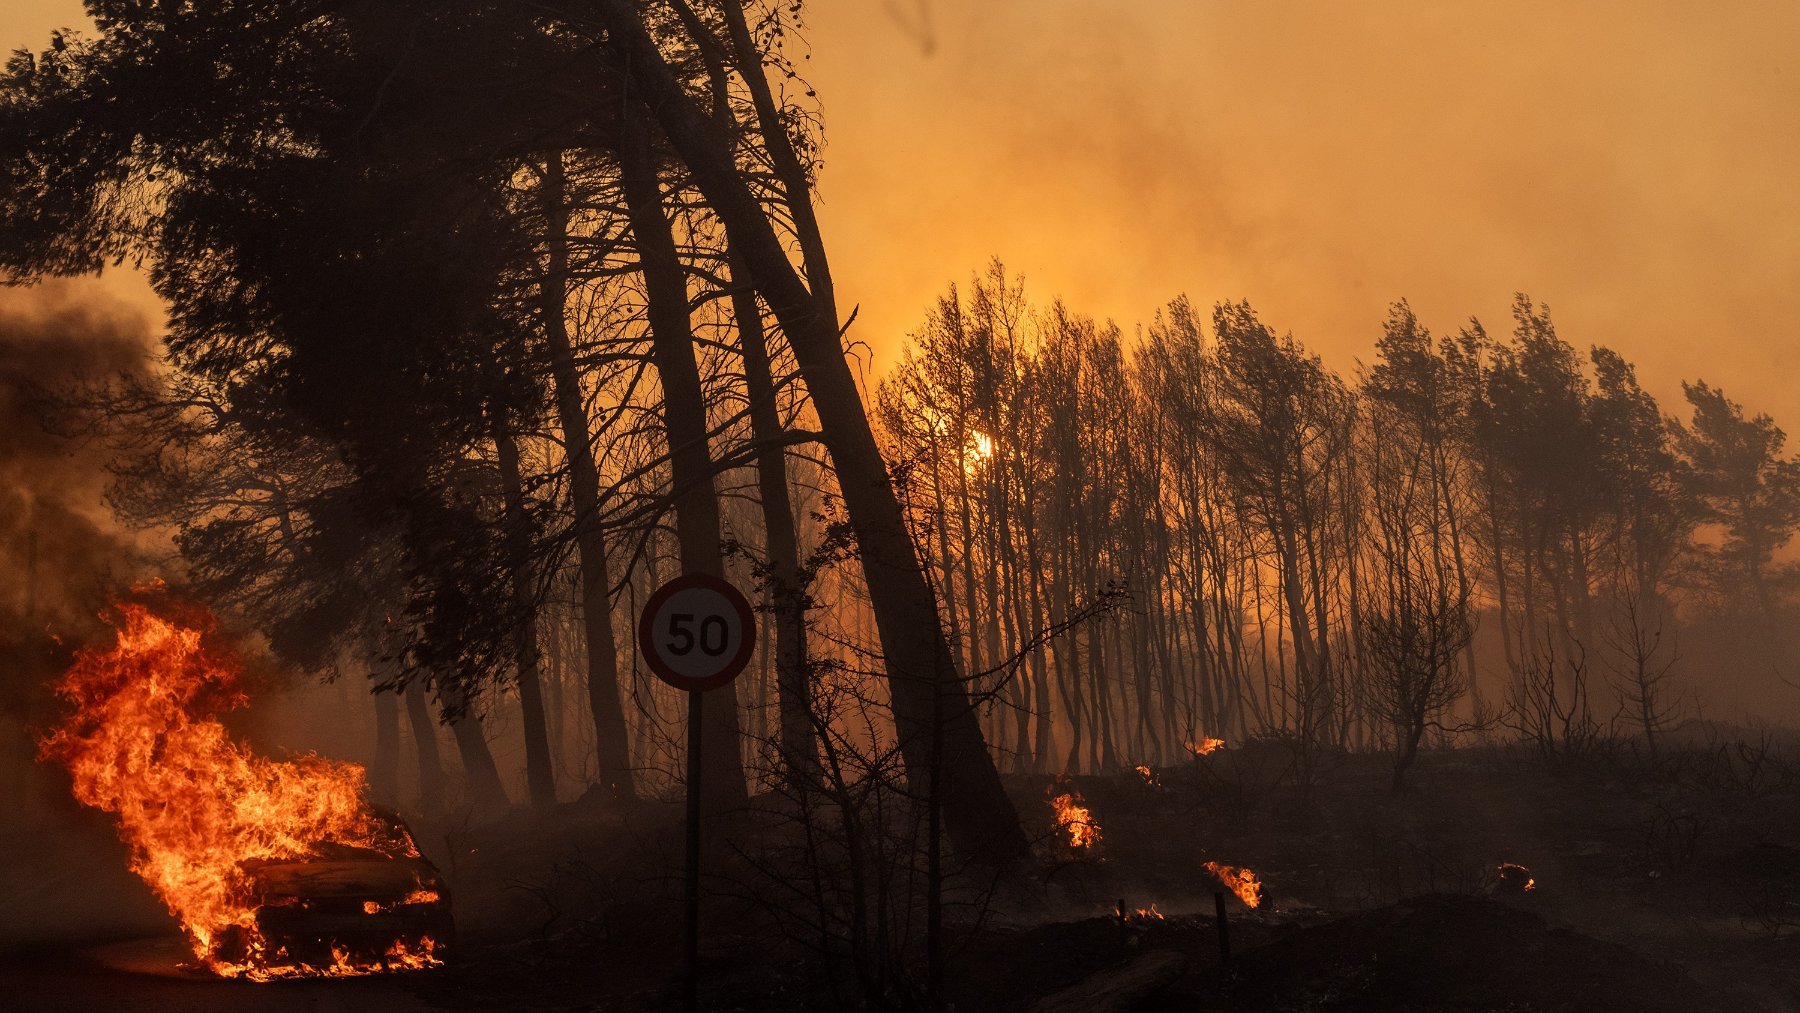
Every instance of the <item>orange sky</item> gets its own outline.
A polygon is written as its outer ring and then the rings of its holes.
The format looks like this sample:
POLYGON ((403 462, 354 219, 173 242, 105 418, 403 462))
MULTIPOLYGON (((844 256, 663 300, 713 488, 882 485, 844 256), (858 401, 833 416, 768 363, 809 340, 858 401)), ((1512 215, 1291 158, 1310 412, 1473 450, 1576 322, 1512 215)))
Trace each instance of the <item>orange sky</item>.
MULTIPOLYGON (((1068 0, 812 0, 810 77, 824 98, 828 129, 823 212, 844 301, 862 305, 856 331, 884 366, 934 294, 999 253, 1034 292, 1131 326, 1179 291, 1202 303, 1244 297, 1346 372, 1370 349, 1387 302, 1404 295, 1434 329, 1454 329, 1471 312, 1505 332, 1510 293, 1521 289, 1550 304, 1564 336, 1575 344, 1610 343, 1639 363, 1648 386, 1671 399, 1679 379, 1702 376, 1800 433, 1800 274, 1800 64, 1789 56, 1800 33, 1800 5, 1784 2, 1540 2, 1145 0, 1106 4, 1068 0)), ((50 26, 79 18, 77 0, 4 0, 0 45, 42 44, 50 26)))

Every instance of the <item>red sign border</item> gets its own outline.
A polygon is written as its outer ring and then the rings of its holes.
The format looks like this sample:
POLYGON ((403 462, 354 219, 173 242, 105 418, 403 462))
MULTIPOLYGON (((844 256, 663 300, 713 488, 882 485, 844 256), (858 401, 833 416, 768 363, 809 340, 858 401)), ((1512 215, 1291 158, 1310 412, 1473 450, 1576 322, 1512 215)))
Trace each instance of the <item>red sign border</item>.
POLYGON ((637 625, 638 649, 652 673, 668 685, 687 692, 703 692, 724 687, 734 681, 747 667, 755 648, 758 629, 752 607, 742 592, 730 582, 709 574, 696 573, 675 577, 661 586, 644 602, 637 625), (655 650, 653 618, 670 597, 679 592, 695 588, 709 589, 723 595, 738 612, 743 632, 738 651, 720 672, 706 679, 695 679, 682 676, 664 662, 655 650))

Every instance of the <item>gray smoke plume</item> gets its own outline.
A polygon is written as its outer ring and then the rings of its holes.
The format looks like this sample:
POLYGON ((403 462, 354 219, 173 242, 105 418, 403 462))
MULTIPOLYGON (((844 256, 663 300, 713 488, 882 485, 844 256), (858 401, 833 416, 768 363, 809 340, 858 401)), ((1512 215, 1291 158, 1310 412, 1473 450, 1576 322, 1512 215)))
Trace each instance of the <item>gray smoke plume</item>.
POLYGON ((17 814, 27 801, 33 727, 42 725, 52 704, 48 683, 66 664, 74 647, 94 637, 106 598, 144 575, 137 540, 114 524, 105 503, 106 449, 92 434, 100 427, 79 391, 150 367, 154 344, 149 325, 139 315, 96 298, 82 286, 54 283, 27 289, 0 289, 0 812, 17 814))

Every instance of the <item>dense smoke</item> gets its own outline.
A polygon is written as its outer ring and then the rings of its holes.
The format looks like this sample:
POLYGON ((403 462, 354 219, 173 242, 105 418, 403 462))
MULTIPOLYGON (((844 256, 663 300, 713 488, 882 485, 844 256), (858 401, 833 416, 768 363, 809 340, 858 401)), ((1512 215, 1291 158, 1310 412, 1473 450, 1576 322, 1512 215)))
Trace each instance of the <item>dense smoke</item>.
POLYGON ((30 765, 30 729, 44 722, 48 677, 67 663, 70 651, 92 633, 108 594, 142 576, 140 541, 114 524, 105 506, 106 451, 95 433, 93 409, 85 406, 80 393, 119 375, 144 370, 151 359, 152 336, 142 317, 111 307, 72 285, 47 285, 32 289, 0 289, 0 465, 0 570, 10 577, 0 596, 0 794, 10 808, 23 801, 25 772, 30 765))

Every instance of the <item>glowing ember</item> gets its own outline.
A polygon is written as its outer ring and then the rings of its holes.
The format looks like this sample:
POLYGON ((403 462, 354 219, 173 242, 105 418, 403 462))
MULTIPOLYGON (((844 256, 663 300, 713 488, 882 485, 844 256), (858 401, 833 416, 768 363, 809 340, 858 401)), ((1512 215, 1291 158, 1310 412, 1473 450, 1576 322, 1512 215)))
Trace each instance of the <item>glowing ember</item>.
POLYGON ((1248 907, 1255 908, 1260 906, 1262 898, 1262 886, 1254 872, 1246 868, 1235 867, 1213 862, 1206 862, 1204 868, 1216 878, 1220 884, 1233 893, 1248 907))
MULTIPOLYGON (((315 954, 289 951, 282 939, 266 933, 263 918, 290 913, 301 918, 312 902, 306 895, 277 895, 278 876, 301 882, 315 860, 327 859, 341 881, 371 867, 411 885, 415 896, 438 900, 431 874, 406 830, 376 813, 363 801, 364 771, 360 766, 307 755, 283 762, 257 756, 232 739, 213 715, 246 704, 234 666, 203 644, 210 617, 185 627, 135 603, 118 606, 116 646, 84 649, 55 688, 76 710, 41 742, 42 754, 68 766, 78 801, 117 814, 120 835, 130 848, 130 864, 178 918, 200 963, 220 976, 259 980, 303 976, 343 976, 439 965, 437 939, 396 929, 370 951, 367 942, 318 937, 315 954)), ((330 898, 352 912, 389 918, 382 903, 354 895, 330 898)), ((389 927, 371 918, 378 933, 389 927)), ((311 941, 295 935, 294 947, 311 941)))
POLYGON ((1526 867, 1512 863, 1503 863, 1498 866, 1500 889, 1504 892, 1524 893, 1535 891, 1535 880, 1526 867))
POLYGON ((1137 765, 1135 770, 1146 785, 1154 789, 1161 789, 1162 785, 1160 779, 1150 767, 1146 765, 1137 765))
POLYGON ((1209 755, 1225 745, 1224 740, 1216 738, 1204 737, 1197 742, 1191 740, 1184 743, 1186 749, 1196 757, 1209 755))
POLYGON ((1082 795, 1064 776, 1058 778, 1049 790, 1048 797, 1055 816, 1056 826, 1059 832, 1066 832, 1068 836, 1068 846, 1074 849, 1091 849, 1101 841, 1101 827, 1094 821, 1082 795))

